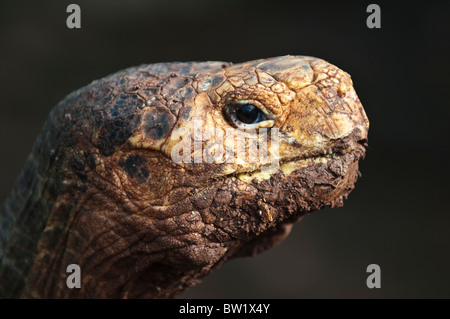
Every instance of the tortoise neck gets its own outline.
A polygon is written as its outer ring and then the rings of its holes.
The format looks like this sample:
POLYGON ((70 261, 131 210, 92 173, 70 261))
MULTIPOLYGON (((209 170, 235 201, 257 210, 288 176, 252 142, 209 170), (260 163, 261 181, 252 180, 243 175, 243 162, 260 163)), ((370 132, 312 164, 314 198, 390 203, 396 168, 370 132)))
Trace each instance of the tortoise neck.
MULTIPOLYGON (((72 218, 80 207, 76 204, 83 199, 83 192, 86 188, 78 178, 74 178, 67 164, 68 159, 64 145, 61 141, 61 136, 52 119, 54 111, 45 124, 33 147, 32 151, 8 197, 0 208, 0 297, 9 298, 28 296, 29 287, 37 286, 36 279, 41 278, 47 282, 51 282, 56 277, 52 270, 59 268, 58 264, 61 256, 65 255, 64 239, 72 218)), ((38 297, 47 297, 45 293, 32 295, 38 297)))
MULTIPOLYGON (((5 298, 144 298, 166 298, 175 296, 193 283, 192 278, 202 276, 202 271, 173 269, 162 262, 163 255, 147 251, 153 238, 143 234, 127 233, 127 229, 135 228, 136 214, 114 197, 114 193, 99 189, 106 185, 86 186, 69 170, 40 173, 42 169, 34 157, 30 156, 14 188, 0 210, 1 229, 0 236, 0 297, 5 298), (74 284, 79 278, 81 286, 70 287, 67 283, 69 276, 74 284), (73 265, 79 266, 80 278, 70 276, 75 273, 73 265), (49 176, 45 180, 39 176, 49 176), (121 223, 119 228, 114 222, 121 223)), ((69 167, 64 163, 53 167, 69 167)))
POLYGON ((15 298, 21 296, 25 288, 26 281, 38 248, 37 244, 46 225, 53 202, 49 196, 41 196, 46 193, 45 188, 48 188, 47 181, 42 178, 41 169, 32 154, 26 161, 25 166, 20 175, 9 196, 0 208, 0 297, 7 298, 15 298))

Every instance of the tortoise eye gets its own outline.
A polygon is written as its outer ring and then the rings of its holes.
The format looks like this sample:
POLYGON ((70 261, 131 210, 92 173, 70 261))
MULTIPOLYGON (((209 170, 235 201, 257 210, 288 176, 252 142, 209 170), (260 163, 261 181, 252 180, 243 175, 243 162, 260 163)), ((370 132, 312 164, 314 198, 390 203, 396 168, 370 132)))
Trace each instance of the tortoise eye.
POLYGON ((253 124, 264 120, 267 119, 263 113, 254 105, 250 104, 244 104, 242 105, 236 105, 235 112, 237 119, 246 124, 253 124))
POLYGON ((259 108, 253 104, 249 101, 240 101, 225 108, 225 113, 229 122, 234 126, 238 128, 246 130, 250 129, 254 129, 266 127, 272 127, 274 122, 273 120, 269 119, 267 115, 259 108))

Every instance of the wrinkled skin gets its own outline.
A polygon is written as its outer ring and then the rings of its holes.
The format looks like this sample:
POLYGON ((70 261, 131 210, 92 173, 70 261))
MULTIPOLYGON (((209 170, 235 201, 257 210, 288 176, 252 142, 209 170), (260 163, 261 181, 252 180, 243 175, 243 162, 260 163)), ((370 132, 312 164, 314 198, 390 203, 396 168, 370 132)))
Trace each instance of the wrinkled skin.
MULTIPOLYGON (((292 225, 307 213, 322 207, 340 205, 354 186, 358 172, 358 160, 364 156, 368 130, 368 121, 348 74, 319 58, 286 56, 233 65, 221 62, 153 64, 130 68, 104 78, 70 94, 53 109, 13 190, 0 210, 0 297, 25 297, 78 298, 83 297, 158 298, 175 296, 230 258, 254 255, 279 243, 288 235, 292 225), (255 100, 276 116, 272 130, 276 127, 280 134, 278 155, 280 165, 274 169, 265 169, 269 163, 264 158, 253 164, 246 152, 236 153, 232 162, 174 163, 171 156, 181 139, 179 131, 192 132, 193 120, 202 120, 202 131, 233 129, 238 136, 247 137, 245 150, 258 134, 241 130, 231 125, 223 112, 228 104, 247 99, 255 100), (81 289, 68 289, 66 267, 71 264, 79 264, 82 276, 81 289)), ((233 142, 228 137, 218 143, 214 134, 201 142, 204 149, 219 143, 224 147, 233 142)), ((196 151, 193 146, 188 157, 193 158, 196 151)))

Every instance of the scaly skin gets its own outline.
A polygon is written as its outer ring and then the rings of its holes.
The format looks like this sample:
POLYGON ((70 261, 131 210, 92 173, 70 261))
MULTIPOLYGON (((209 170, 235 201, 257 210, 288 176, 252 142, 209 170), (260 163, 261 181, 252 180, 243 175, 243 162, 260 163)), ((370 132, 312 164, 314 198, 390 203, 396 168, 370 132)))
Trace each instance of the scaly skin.
MULTIPOLYGON (((354 186, 358 171, 358 160, 364 156, 369 122, 355 92, 349 75, 325 61, 310 57, 286 56, 233 65, 220 62, 188 63, 168 63, 137 66, 108 76, 70 94, 53 109, 12 192, 0 210, 0 297, 99 298, 162 298, 175 296, 230 258, 256 254, 277 244, 287 236, 293 224, 305 214, 322 207, 340 205, 354 186), (171 156, 178 148, 184 132, 192 132, 193 120, 202 120, 202 132, 215 127, 215 133, 199 142, 207 151, 212 146, 225 148, 232 142, 229 136, 218 142, 216 133, 232 128, 237 136, 246 137, 244 149, 255 143, 257 134, 234 128, 224 115, 224 108, 232 102, 253 99, 277 117, 271 132, 278 128, 280 135, 278 156, 281 166, 264 170, 270 162, 262 158, 253 164, 247 152, 237 152, 231 162, 174 163, 171 156), (69 289, 66 285, 68 264, 77 264, 81 267, 82 289, 69 289)), ((192 142, 188 159, 199 155, 193 136, 183 140, 192 142)), ((269 157, 278 155, 269 146, 269 157)))

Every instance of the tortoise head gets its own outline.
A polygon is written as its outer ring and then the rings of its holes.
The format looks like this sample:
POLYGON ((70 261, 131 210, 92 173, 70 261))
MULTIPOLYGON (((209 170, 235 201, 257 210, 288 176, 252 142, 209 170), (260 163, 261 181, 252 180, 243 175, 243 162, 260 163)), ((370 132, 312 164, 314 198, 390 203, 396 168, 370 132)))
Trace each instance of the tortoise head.
POLYGON ((166 231, 181 234, 180 248, 174 247, 165 263, 183 268, 210 267, 231 257, 257 253, 280 242, 290 230, 290 225, 306 213, 327 206, 342 205, 343 198, 353 189, 358 174, 358 160, 363 157, 367 140, 368 120, 347 73, 320 59, 298 56, 286 56, 231 65, 214 64, 207 68, 199 67, 189 79, 173 75, 166 91, 176 86, 176 102, 150 97, 144 109, 141 121, 127 145, 133 149, 124 155, 130 159, 136 151, 145 162, 144 169, 149 173, 142 183, 134 183, 125 173, 121 183, 139 191, 142 210, 152 219, 156 215, 166 231))

